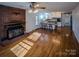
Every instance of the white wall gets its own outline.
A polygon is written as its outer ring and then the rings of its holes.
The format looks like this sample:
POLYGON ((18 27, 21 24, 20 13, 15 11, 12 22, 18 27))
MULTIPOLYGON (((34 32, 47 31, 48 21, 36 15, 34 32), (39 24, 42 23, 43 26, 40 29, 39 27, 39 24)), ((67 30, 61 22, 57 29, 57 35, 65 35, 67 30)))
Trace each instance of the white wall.
POLYGON ((36 29, 40 27, 40 23, 39 25, 36 25, 36 16, 39 12, 40 13, 49 12, 46 10, 42 11, 40 11, 37 13, 28 13, 28 11, 26 11, 26 26, 25 33, 31 32, 31 31, 36 29))
POLYGON ((36 21, 36 16, 35 18, 36 14, 32 13, 28 13, 26 10, 26 30, 25 28, 26 31, 25 32, 27 33, 32 31, 33 30, 37 29, 39 26, 35 25, 36 21))
POLYGON ((79 43, 79 4, 72 12, 73 25, 73 30, 78 41, 79 43))

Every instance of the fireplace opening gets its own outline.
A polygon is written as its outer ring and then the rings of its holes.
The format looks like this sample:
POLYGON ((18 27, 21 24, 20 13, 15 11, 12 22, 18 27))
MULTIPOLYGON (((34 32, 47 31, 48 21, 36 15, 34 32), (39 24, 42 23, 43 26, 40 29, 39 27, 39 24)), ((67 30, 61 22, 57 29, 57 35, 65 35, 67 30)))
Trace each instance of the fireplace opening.
POLYGON ((6 26, 7 28, 7 38, 10 39, 24 34, 24 26, 23 28, 22 24, 10 24, 6 26))

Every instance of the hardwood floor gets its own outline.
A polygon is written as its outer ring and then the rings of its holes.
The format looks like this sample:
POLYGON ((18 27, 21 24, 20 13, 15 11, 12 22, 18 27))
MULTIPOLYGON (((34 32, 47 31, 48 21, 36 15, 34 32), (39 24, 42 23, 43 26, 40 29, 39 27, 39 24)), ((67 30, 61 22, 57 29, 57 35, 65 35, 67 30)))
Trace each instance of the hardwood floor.
MULTIPOLYGON (((41 35, 37 41, 32 41, 34 40, 27 39, 28 35, 24 35, 20 37, 13 39, 13 42, 11 39, 11 43, 10 41, 8 45, 8 43, 4 45, 7 45, 5 47, 1 47, 0 45, 0 55, 1 57, 4 56, 2 57, 8 56, 6 57, 10 56, 8 57, 16 56, 10 49, 20 42, 24 40, 25 39, 26 39, 34 43, 34 44, 31 48, 26 54, 25 57, 49 57, 47 56, 51 57, 60 56, 58 57, 63 56, 61 57, 68 56, 79 56, 79 45, 76 38, 75 37, 72 31, 67 27, 62 27, 64 28, 60 28, 54 31, 47 30, 41 29, 39 29, 32 32, 36 32, 41 33, 41 35)), ((30 35, 33 33, 28 34, 30 35)))

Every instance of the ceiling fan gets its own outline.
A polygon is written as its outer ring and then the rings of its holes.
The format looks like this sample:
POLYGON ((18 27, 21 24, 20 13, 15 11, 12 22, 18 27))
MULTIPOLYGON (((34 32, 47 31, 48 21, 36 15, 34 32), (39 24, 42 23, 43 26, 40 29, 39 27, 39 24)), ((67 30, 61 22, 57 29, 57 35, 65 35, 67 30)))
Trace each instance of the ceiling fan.
POLYGON ((46 9, 46 7, 41 7, 39 3, 35 2, 30 2, 30 5, 29 6, 31 10, 28 11, 33 12, 35 13, 38 12, 39 9, 46 9))

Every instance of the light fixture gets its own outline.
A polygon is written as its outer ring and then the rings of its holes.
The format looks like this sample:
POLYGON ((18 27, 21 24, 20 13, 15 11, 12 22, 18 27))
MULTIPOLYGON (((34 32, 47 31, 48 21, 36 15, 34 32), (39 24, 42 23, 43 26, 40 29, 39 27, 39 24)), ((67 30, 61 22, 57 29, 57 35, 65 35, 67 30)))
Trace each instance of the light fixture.
POLYGON ((40 4, 35 2, 31 2, 29 6, 31 10, 28 10, 29 13, 36 13, 40 10, 38 9, 47 9, 44 7, 40 7, 40 4))
POLYGON ((27 11, 30 13, 32 13, 32 9, 31 9, 27 11))
POLYGON ((29 8, 28 13, 36 13, 40 10, 36 9, 30 9, 29 8))
POLYGON ((39 4, 37 4, 33 7, 35 8, 39 7, 39 4))
POLYGON ((37 9, 32 12, 35 13, 36 13, 40 10, 37 9))

